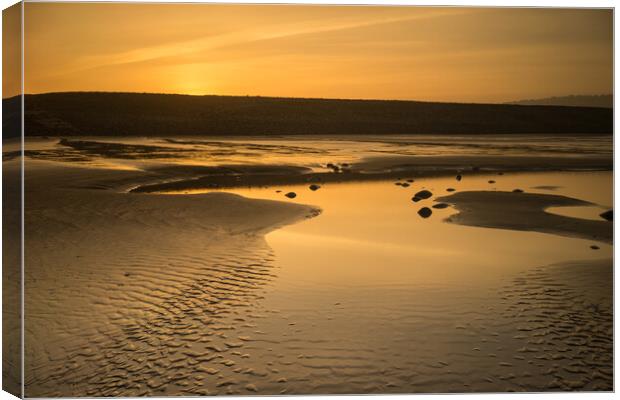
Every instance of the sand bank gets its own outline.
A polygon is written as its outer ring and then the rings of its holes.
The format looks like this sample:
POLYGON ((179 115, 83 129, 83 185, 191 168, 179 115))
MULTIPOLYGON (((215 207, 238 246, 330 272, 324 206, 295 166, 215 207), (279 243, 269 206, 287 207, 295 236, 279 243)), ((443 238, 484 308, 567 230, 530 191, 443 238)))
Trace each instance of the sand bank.
MULTIPOLYGON (((189 358, 205 357, 211 360, 210 369, 223 368, 241 358, 224 352, 239 341, 234 333, 244 322, 243 310, 249 310, 260 296, 260 289, 273 278, 270 266, 272 255, 262 236, 279 227, 317 214, 317 208, 298 204, 244 198, 235 194, 215 193, 195 196, 139 195, 75 187, 76 183, 100 179, 130 178, 136 172, 61 167, 34 163, 28 165, 25 216, 27 257, 25 275, 26 352, 25 357, 26 395, 30 397, 134 395, 181 393, 174 376, 179 366, 170 365, 181 355, 183 363, 189 358), (124 376, 122 385, 118 381, 118 376, 124 376)), ((196 384, 187 394, 209 394, 196 384)), ((185 377, 201 376, 199 371, 184 368, 185 377)))
POLYGON ((560 171, 611 170, 613 163, 611 157, 597 156, 576 158, 566 157, 546 157, 448 156, 429 156, 423 157, 408 156, 370 157, 356 163, 330 164, 331 172, 313 172, 299 167, 282 165, 270 165, 257 166, 237 165, 213 167, 187 166, 172 166, 149 168, 151 183, 143 183, 129 189, 138 193, 171 192, 211 188, 227 188, 256 186, 289 185, 305 183, 356 182, 454 175, 459 174, 463 176, 494 172, 560 171), (188 174, 194 175, 188 178, 188 174))
POLYGON ((597 221, 575 218, 548 213, 544 210, 550 207, 591 205, 591 203, 580 200, 558 195, 489 191, 468 191, 438 198, 437 201, 445 202, 453 205, 460 213, 449 217, 446 221, 458 224, 491 228, 541 232, 611 243, 613 238, 613 224, 605 220, 597 221))

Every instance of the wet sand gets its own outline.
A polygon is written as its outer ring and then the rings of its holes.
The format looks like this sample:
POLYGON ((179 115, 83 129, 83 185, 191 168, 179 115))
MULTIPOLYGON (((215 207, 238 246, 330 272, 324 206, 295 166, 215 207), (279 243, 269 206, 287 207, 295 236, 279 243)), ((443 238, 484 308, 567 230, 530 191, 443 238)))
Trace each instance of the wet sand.
MULTIPOLYGON (((162 168, 154 168, 149 171, 157 174, 166 173, 166 182, 143 184, 131 189, 132 192, 143 193, 187 191, 214 188, 230 188, 247 186, 292 185, 303 183, 322 183, 379 181, 383 180, 455 175, 477 175, 491 171, 499 172, 520 171, 568 171, 591 170, 608 170, 612 168, 611 158, 598 156, 580 159, 560 157, 522 157, 464 156, 436 157, 392 156, 368 158, 354 164, 334 164, 333 169, 328 172, 313 172, 290 166, 252 166, 234 165, 210 168, 185 166, 162 168), (188 173, 193 176, 189 179, 181 176, 188 173)), ((163 179, 155 175, 150 179, 163 179)))
MULTIPOLYGON (((49 166, 29 162, 25 213, 27 257, 26 264, 26 395, 33 396, 137 395, 179 393, 164 391, 175 372, 174 359, 180 358, 184 364, 190 356, 213 361, 207 365, 215 369, 227 366, 230 360, 218 354, 232 348, 240 339, 224 335, 232 324, 243 324, 237 310, 249 306, 257 295, 256 291, 270 279, 269 262, 272 255, 263 238, 264 234, 281 226, 315 215, 318 211, 312 207, 264 200, 249 200, 233 194, 218 193, 194 196, 134 196, 110 191, 65 188, 65 184, 73 180, 92 179, 108 175, 110 171, 49 166)), ((201 387, 194 387, 194 394, 206 394, 201 387)), ((196 370, 188 378, 200 376, 196 370)))
MULTIPOLYGON (((611 224, 605 220, 573 223, 574 217, 559 216, 561 229, 544 230, 535 224, 519 225, 506 216, 506 207, 528 216, 543 214, 546 206, 588 205, 611 206, 611 172, 572 172, 502 173, 489 163, 473 171, 470 159, 433 169, 431 158, 402 173, 400 156, 389 157, 390 163, 373 167, 339 158, 337 164, 363 175, 384 174, 388 177, 346 181, 349 173, 329 171, 324 162, 293 164, 267 162, 259 166, 239 162, 237 154, 222 165, 196 165, 121 157, 116 145, 114 157, 97 156, 79 165, 60 159, 29 158, 26 163, 26 395, 30 397, 255 394, 382 393, 500 391, 612 390, 612 267, 611 224), (132 188, 169 180, 187 181, 217 175, 238 182, 226 188, 192 187, 188 194, 128 193, 132 188), (268 180, 274 177, 307 177, 309 169, 338 180, 321 180, 319 190, 310 191, 308 182, 268 180), (423 189, 432 191, 432 197, 413 204, 410 196, 423 189), (416 213, 420 207, 430 207, 434 213, 425 220, 416 213), (511 202, 493 206, 505 192, 513 196, 511 202), (444 209, 431 208, 440 201, 455 205, 444 209), (463 218, 462 225, 444 222, 448 218, 463 218), (518 184, 526 193, 510 193, 518 184), (463 175, 461 182, 454 179, 457 168, 463 175), (293 200, 284 196, 289 191, 298 194, 293 200), (447 188, 457 189, 450 197, 447 188)), ((539 159, 532 170, 607 169, 603 164, 572 161, 552 166, 539 159)), ((9 170, 15 161, 6 160, 2 166, 9 170)))
POLYGON ((569 217, 545 212, 546 208, 565 206, 581 206, 593 204, 581 200, 557 195, 514 192, 482 191, 468 191, 438 198, 437 201, 453 204, 459 213, 448 218, 449 222, 460 224, 490 228, 532 231, 562 235, 612 243, 613 235, 613 224, 600 218, 596 221, 569 217))

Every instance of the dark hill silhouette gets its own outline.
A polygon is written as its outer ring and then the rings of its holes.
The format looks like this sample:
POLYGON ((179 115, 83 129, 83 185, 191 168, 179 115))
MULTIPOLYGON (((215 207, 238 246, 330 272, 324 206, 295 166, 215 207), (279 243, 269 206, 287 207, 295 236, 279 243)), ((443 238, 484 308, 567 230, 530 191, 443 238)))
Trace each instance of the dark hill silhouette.
MULTIPOLYGON (((151 136, 206 135, 363 134, 476 134, 544 133, 612 133, 612 110, 601 108, 586 108, 492 104, 435 103, 411 101, 355 100, 221 96, 200 96, 156 94, 87 92, 25 95, 25 135, 30 136, 44 136, 95 135, 100 136, 138 135, 151 136)), ((5 132, 15 132, 15 112, 19 112, 19 98, 3 99, 4 116, 3 127, 5 132)))
POLYGON ((551 105, 562 106, 585 107, 596 107, 613 108, 613 95, 608 94, 606 95, 575 95, 556 97, 552 97, 536 99, 521 100, 507 103, 507 104, 530 105, 551 105))
POLYGON ((2 99, 2 138, 11 138, 21 136, 21 100, 19 96, 7 99, 2 99))

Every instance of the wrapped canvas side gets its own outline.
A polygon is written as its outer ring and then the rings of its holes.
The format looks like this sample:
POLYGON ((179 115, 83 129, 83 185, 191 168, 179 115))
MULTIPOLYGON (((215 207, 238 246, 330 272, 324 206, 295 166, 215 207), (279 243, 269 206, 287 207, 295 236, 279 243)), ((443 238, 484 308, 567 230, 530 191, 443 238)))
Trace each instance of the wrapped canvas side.
POLYGON ((2 389, 18 397, 23 397, 22 351, 23 347, 22 301, 23 221, 23 153, 22 130, 23 113, 22 90, 22 2, 3 10, 3 50, 2 129, 3 151, 2 178, 2 323, 2 389))

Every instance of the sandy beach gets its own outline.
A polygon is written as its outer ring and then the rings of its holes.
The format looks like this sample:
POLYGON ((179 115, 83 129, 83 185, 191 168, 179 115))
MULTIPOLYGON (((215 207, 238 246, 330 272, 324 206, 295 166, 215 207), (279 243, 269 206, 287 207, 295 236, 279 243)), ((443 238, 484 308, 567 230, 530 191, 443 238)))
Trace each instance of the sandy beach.
MULTIPOLYGON (((256 394, 383 393, 612 390, 612 224, 597 215, 611 208, 611 158, 604 137, 591 139, 589 155, 577 154, 584 143, 564 141, 562 150, 543 142, 533 150, 506 149, 505 139, 493 151, 509 151, 510 156, 485 155, 490 147, 455 147, 454 140, 432 144, 413 136, 395 143, 365 137, 312 142, 291 138, 218 141, 216 153, 209 139, 180 144, 156 139, 94 140, 33 139, 26 148, 26 358, 26 395, 31 397, 256 394), (441 148, 464 155, 438 156, 431 153, 441 148), (432 193, 429 198, 411 201, 423 189, 432 193), (422 157, 404 153, 420 148, 430 152, 422 157), (432 210, 428 219, 418 215, 423 206, 432 210), (307 158, 291 156, 302 148, 308 149, 307 158), (555 209, 573 210, 565 215, 555 209)), ((3 167, 8 173, 19 162, 6 152, 3 167)))

